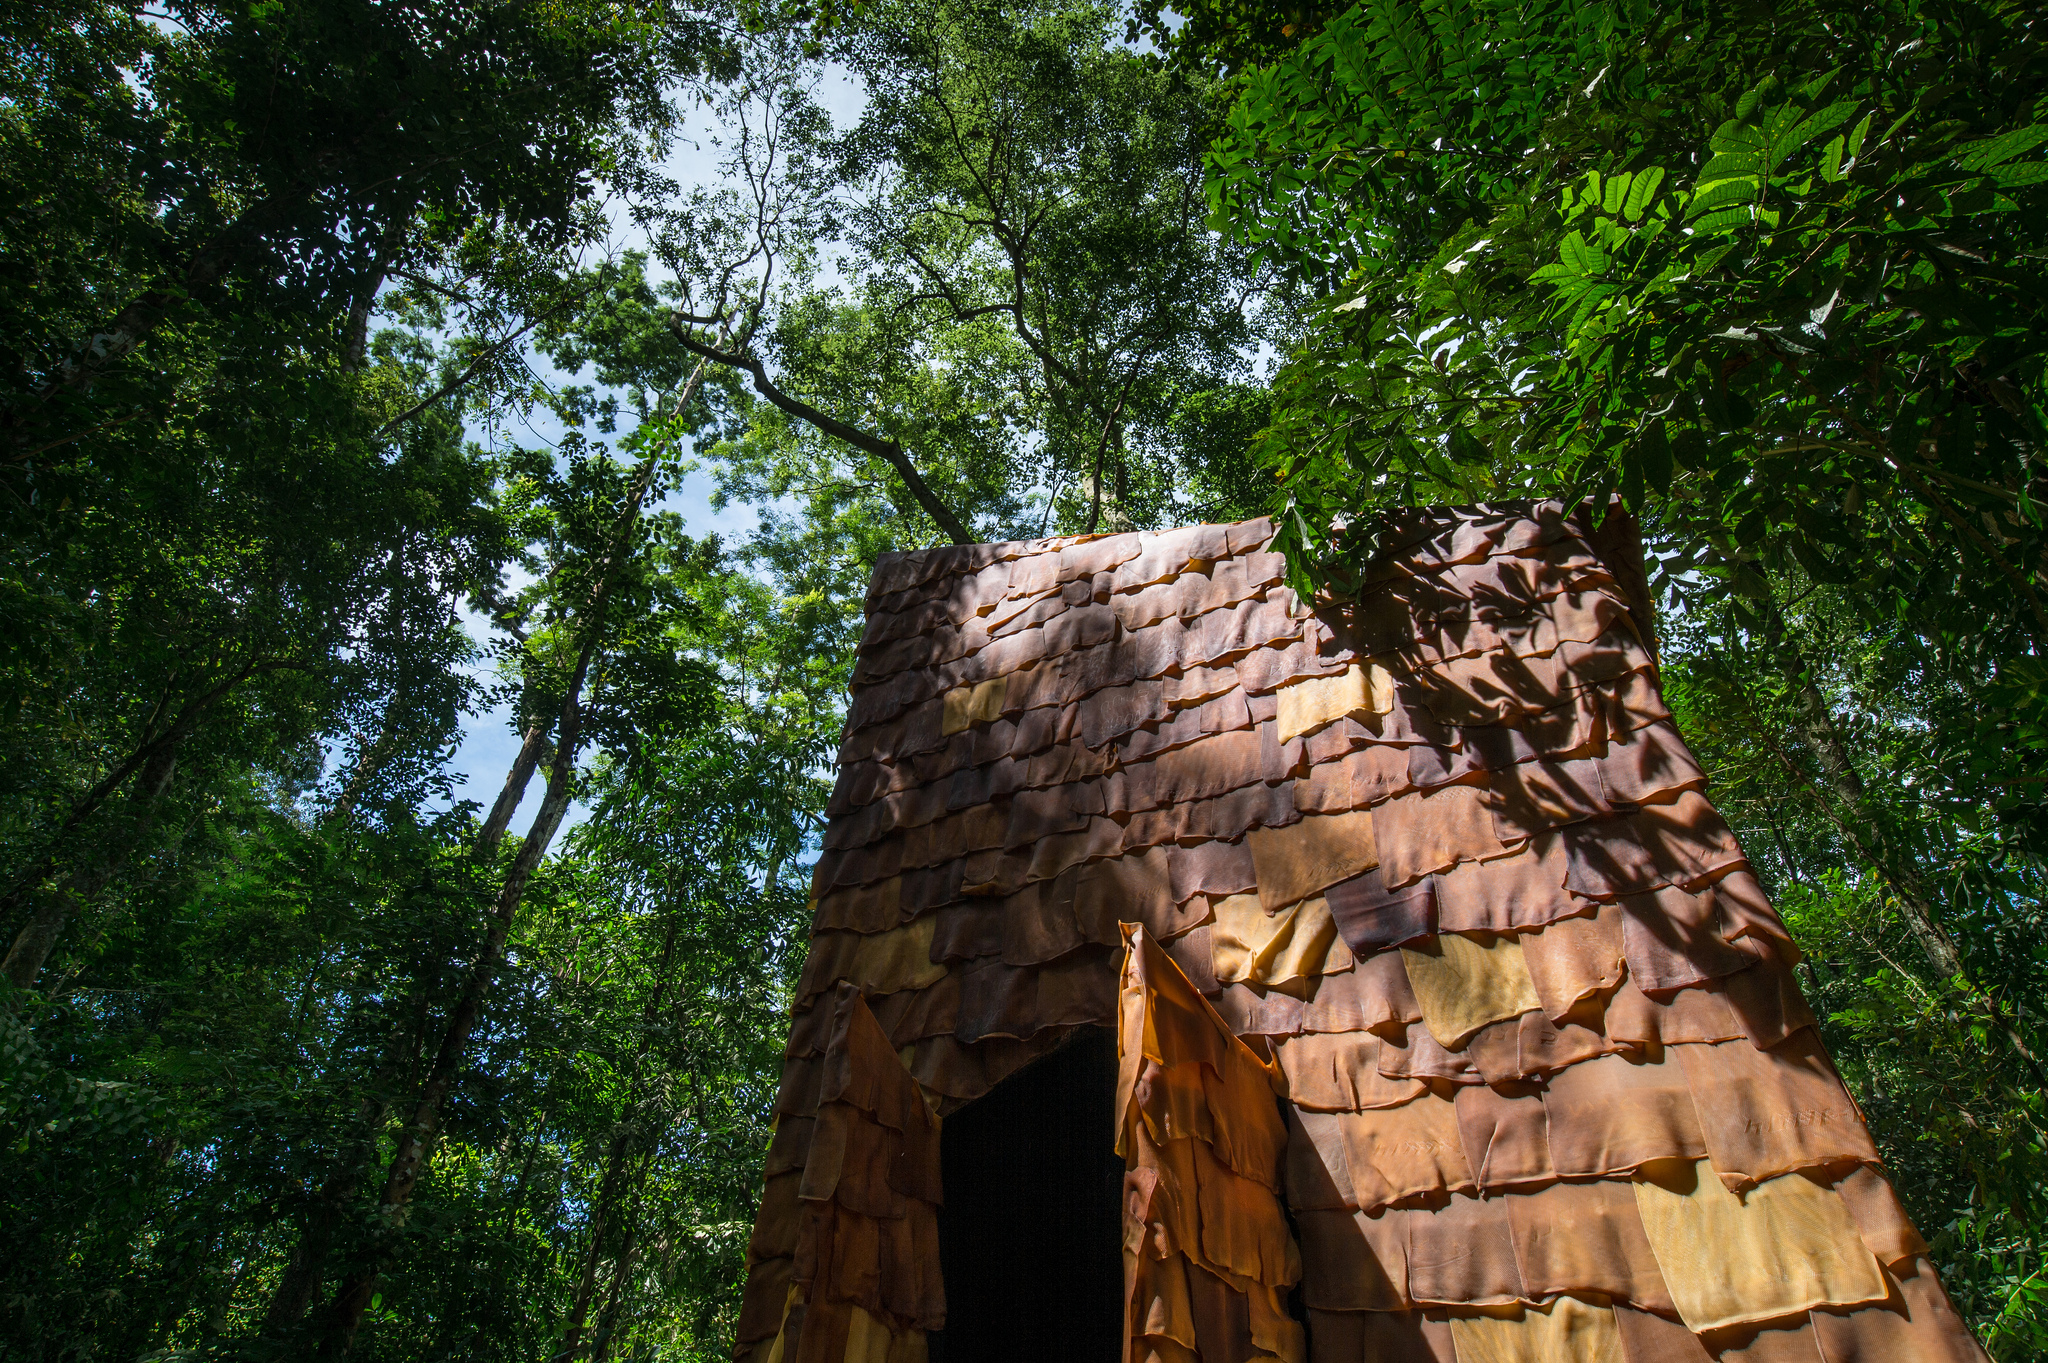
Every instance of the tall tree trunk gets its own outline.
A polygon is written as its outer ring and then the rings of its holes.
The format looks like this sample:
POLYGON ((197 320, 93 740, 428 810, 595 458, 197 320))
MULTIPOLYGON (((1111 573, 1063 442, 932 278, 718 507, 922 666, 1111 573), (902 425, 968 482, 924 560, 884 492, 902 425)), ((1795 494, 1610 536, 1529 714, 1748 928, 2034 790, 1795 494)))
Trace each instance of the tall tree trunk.
POLYGON ((573 1363, 582 1356, 584 1344, 583 1335, 594 1296, 602 1259, 602 1251, 623 1193, 624 1178, 632 1144, 630 1127, 622 1121, 609 1144, 597 1202, 592 1214, 589 1241, 560 1350, 553 1356, 553 1363, 573 1363))
POLYGON ((353 1159, 346 1151, 319 1190, 266 1311, 260 1331, 266 1339, 283 1340, 297 1328, 316 1298, 337 1229, 360 1188, 363 1158, 373 1151, 358 1151, 353 1159))
POLYGON ((2020 1029, 2019 1022, 2003 1002, 1970 979, 1956 943, 1937 919, 1932 892, 1911 851, 1898 845, 1882 812, 1872 803, 1824 694, 1816 683, 1811 666, 1798 647, 1774 598, 1765 600, 1765 635, 1795 706, 1796 726, 1812 751, 1833 805, 1823 797, 1823 809, 1851 849, 1890 886, 1893 900, 1923 956, 1939 980, 1958 989, 1972 1010, 1982 1014, 2006 1039, 2038 1084, 2048 1083, 2048 1076, 2020 1029))
MULTIPOLYGON (((604 1309, 600 1314, 599 1325, 594 1335, 589 1363, 604 1363, 617 1345, 620 1331, 620 1318, 625 1300, 625 1293, 634 1272, 639 1244, 639 1218, 637 1214, 628 1220, 615 1261, 614 1270, 604 1309)), ((643 1160, 636 1186, 644 1185, 647 1167, 643 1160)), ((639 1209, 637 1195, 634 1211, 639 1209)))
POLYGON ((77 867, 39 897, 30 920, 17 935, 0 966, 0 974, 19 991, 34 987, 66 923, 76 913, 91 904, 125 865, 152 826, 161 800, 176 770, 176 742, 158 748, 143 767, 129 800, 124 829, 108 830, 87 862, 77 867))
MULTIPOLYGON (((518 1174, 510 1187, 522 1192, 530 1186, 534 1167, 541 1145, 538 1135, 534 1133, 526 1140, 525 1151, 518 1174)), ((503 1238, 508 1244, 515 1239, 519 1226, 518 1207, 508 1195, 503 1238)), ((551 1108, 543 1111, 540 1121, 536 1124, 536 1132, 545 1130, 553 1115, 551 1108)))
POLYGON ((354 1134, 316 1195, 264 1317, 262 1333, 265 1338, 282 1343, 295 1331, 315 1300, 336 1235, 361 1186, 363 1173, 374 1163, 379 1132, 390 1108, 389 1095, 416 1059, 427 1020, 424 995, 408 1019, 393 1028, 385 1046, 384 1056, 358 1103, 354 1134))
MULTIPOLYGON (((375 1159, 378 1131, 390 1109, 388 1095, 416 1055, 425 1018, 420 1016, 411 1028, 395 1028, 384 1059, 373 1077, 355 1118, 360 1137, 338 1155, 337 1164, 322 1184, 303 1223, 300 1235, 265 1313, 261 1332, 266 1339, 284 1341, 296 1330, 312 1306, 326 1272, 335 1236, 360 1190, 365 1171, 375 1159)), ((480 860, 492 858, 545 750, 546 720, 533 721, 475 848, 480 860)), ((361 783, 359 772, 329 815, 330 820, 345 818, 361 783)), ((371 749, 380 752, 390 734, 388 728, 371 749)))
MULTIPOLYGON (((576 743, 577 703, 596 640, 596 630, 585 647, 565 708, 563 730, 541 807, 493 905, 486 936, 448 1018, 429 1073, 387 1167, 378 1213, 389 1232, 402 1225, 410 1202, 438 1134, 444 1102, 451 1091, 488 994, 505 956, 510 932, 525 889, 560 824, 569 799, 576 743)), ((348 1353, 382 1272, 390 1248, 386 1245, 345 1279, 334 1296, 319 1353, 327 1358, 348 1353)))
MULTIPOLYGON (((556 725, 555 750, 541 807, 512 863, 489 916, 485 939, 449 1014, 434 1061, 388 1165, 379 1210, 387 1238, 343 1280, 329 1306, 319 1353, 325 1358, 347 1355, 393 1248, 391 1237, 404 1222, 410 1202, 438 1136, 443 1109, 499 969, 524 891, 558 829, 570 798, 580 740, 582 690, 604 641, 605 622, 617 576, 655 472, 657 456, 652 454, 642 463, 598 569, 595 587, 580 613, 587 626, 556 725)), ((689 401, 706 366, 700 362, 684 389, 681 402, 689 401)))
POLYGON ((650 1045, 649 1036, 665 1000, 669 981, 668 969, 677 935, 677 925, 672 917, 657 968, 656 987, 641 1013, 641 1038, 626 1075, 627 1110, 608 1145, 605 1168, 592 1218, 589 1243, 565 1331, 563 1345, 554 1358, 560 1363, 574 1363, 583 1349, 582 1337, 594 1293, 607 1232, 615 1221, 618 1202, 623 1197, 625 1172, 631 1154, 633 1131, 629 1120, 637 1100, 638 1075, 650 1045))
POLYGON ((346 824, 353 814, 357 804, 402 738, 387 721, 381 726, 376 738, 360 752, 341 791, 325 813, 323 822, 335 825, 346 824))
POLYGON ((395 215, 382 234, 376 258, 368 275, 352 298, 344 335, 343 370, 353 372, 361 370, 366 360, 370 318, 380 291, 397 256, 410 220, 409 215, 395 215))

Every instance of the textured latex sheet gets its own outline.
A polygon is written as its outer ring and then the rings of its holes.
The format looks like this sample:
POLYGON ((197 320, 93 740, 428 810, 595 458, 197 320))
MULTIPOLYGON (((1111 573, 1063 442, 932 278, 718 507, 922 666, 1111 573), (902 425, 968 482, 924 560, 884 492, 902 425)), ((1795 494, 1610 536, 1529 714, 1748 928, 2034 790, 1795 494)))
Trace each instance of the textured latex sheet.
POLYGON ((1246 1359, 1540 1361, 1979 1359, 1880 1168, 1861 1114, 1824 1052, 1792 972, 1798 957, 1661 701, 1639 561, 1625 522, 1551 502, 1403 512, 1358 601, 1309 608, 1289 590, 1266 522, 886 555, 876 570, 815 890, 815 930, 797 1001, 739 1331, 742 1358, 913 1360, 945 1315, 932 1237, 941 1122, 1084 1025, 1119 1026, 1126 1083, 1118 1101, 1126 1158, 1126 1358, 1236 1363, 1246 1359))

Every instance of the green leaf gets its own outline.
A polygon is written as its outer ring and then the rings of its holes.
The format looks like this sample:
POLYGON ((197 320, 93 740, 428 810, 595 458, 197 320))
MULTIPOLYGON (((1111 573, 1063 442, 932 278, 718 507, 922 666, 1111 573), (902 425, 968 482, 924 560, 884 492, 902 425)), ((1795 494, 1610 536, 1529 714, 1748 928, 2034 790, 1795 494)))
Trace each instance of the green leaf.
POLYGON ((1483 466, 1490 463, 1490 455, 1484 446, 1464 425, 1455 425, 1449 430, 1447 443, 1449 455, 1456 463, 1483 466))
POLYGON ((1419 440, 1410 443, 1408 447, 1416 461, 1429 476, 1444 486, 1456 488, 1461 486, 1461 482, 1454 468, 1432 442, 1427 440, 1419 440))
POLYGON ((1630 173, 1624 172, 1608 178, 1600 200, 1603 211, 1610 215, 1618 215, 1631 189, 1635 177, 1630 173))
POLYGON ((1772 139, 1770 150, 1771 160, 1781 166, 1799 148, 1851 119, 1859 106, 1857 101, 1845 99, 1814 113, 1772 139))
POLYGON ((1668 492, 1673 472, 1673 455, 1663 417, 1658 417, 1639 435, 1632 448, 1632 453, 1641 468, 1643 480, 1649 489, 1661 494, 1668 492))
POLYGON ((1705 184, 1724 179, 1761 176, 1766 167, 1765 159, 1755 150, 1734 151, 1714 155, 1702 169, 1696 183, 1705 184))
POLYGON ((1735 249, 1735 243, 1717 243, 1700 253, 1691 264, 1690 272, 1694 279, 1708 274, 1719 268, 1723 259, 1735 249))
POLYGON ((1704 434, 1695 426, 1687 426, 1675 435, 1668 438, 1668 450, 1674 466, 1687 469, 1698 469, 1704 465, 1708 452, 1708 446, 1704 434))
POLYGON ((1739 178, 1704 184, 1697 188, 1683 215, 1687 221, 1716 208, 1754 199, 1759 182, 1752 178, 1739 178))
POLYGON ((1838 134, 1825 146, 1821 167, 1822 178, 1830 183, 1838 183, 1845 177, 1842 167, 1846 150, 1846 137, 1838 134))
POLYGON ((1698 235, 1707 237, 1723 235, 1735 230, 1755 224, 1759 219, 1759 214, 1751 206, 1743 206, 1723 209, 1706 214, 1692 225, 1698 235))
POLYGON ((1719 431, 1734 431, 1746 428, 1755 420, 1755 408, 1741 394, 1718 383, 1708 384, 1700 395, 1701 409, 1719 431))
POLYGON ((1990 173, 1994 182, 2001 188, 2018 188, 2048 182, 2048 162, 2029 162, 2024 164, 2000 166, 1992 169, 1990 173))
POLYGON ((1776 75, 1768 75, 1738 97, 1735 110, 1738 119, 1749 119, 1770 95, 1775 94, 1783 87, 1776 75))
POLYGON ((1862 148, 1875 115, 1871 113, 1866 115, 1849 134, 1846 149, 1847 157, 1845 167, 1851 169, 1860 156, 1862 148))
POLYGON ((2048 141, 2048 124, 2036 124, 2007 132, 1972 144, 1955 157, 1957 164, 1967 171, 1980 172, 2001 164, 2048 141))
POLYGON ((1797 96, 1802 103, 1810 104, 1819 99, 1840 73, 1841 67, 1836 67, 1810 79, 1796 87, 1797 96))
POLYGON ((1582 233, 1574 230, 1561 243, 1560 254, 1563 261, 1575 274, 1588 278, 1602 274, 1607 269, 1608 259, 1604 252, 1587 242, 1582 233))
POLYGON ((1639 221, 1666 175, 1662 167, 1651 167, 1635 174, 1621 206, 1621 215, 1631 222, 1639 221))
POLYGON ((1732 429, 1745 429, 1753 425, 1757 418, 1757 411, 1753 403, 1741 393, 1730 389, 1726 395, 1726 411, 1733 424, 1732 429))

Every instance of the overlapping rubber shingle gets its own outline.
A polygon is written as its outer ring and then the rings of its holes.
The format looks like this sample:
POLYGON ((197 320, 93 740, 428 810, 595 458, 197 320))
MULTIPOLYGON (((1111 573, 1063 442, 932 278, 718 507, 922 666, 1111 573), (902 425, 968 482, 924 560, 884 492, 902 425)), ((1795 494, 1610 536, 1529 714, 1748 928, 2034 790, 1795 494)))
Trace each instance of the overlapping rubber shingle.
POLYGON ((910 1359, 944 1312, 924 1244, 938 1190, 928 1141, 948 1114, 1090 1023, 1124 1026, 1129 1358, 1379 1360, 1980 1359, 1880 1170, 1862 1116, 1823 1052, 1791 970, 1799 959, 1662 704, 1638 549, 1627 521, 1549 502, 1403 512, 1357 602, 1308 608, 1286 587, 1267 523, 932 550, 886 557, 876 571, 815 889, 815 936, 800 986, 739 1335, 741 1357, 910 1359), (1253 1074, 1278 1090, 1285 1125, 1261 1126, 1253 1074), (1308 1345, 1279 1312, 1298 1275, 1308 1345), (1300 1246, 1273 1217, 1284 1196, 1300 1246))
POLYGON ((1286 1131, 1274 1101, 1276 1073, 1229 1030, 1174 961, 1136 924, 1128 928, 1119 999, 1119 1152, 1126 1156, 1125 1212, 1126 1358, 1174 1363, 1217 1357, 1302 1359, 1303 1329, 1286 1311, 1287 1294, 1301 1278, 1301 1259, 1280 1199, 1286 1131))

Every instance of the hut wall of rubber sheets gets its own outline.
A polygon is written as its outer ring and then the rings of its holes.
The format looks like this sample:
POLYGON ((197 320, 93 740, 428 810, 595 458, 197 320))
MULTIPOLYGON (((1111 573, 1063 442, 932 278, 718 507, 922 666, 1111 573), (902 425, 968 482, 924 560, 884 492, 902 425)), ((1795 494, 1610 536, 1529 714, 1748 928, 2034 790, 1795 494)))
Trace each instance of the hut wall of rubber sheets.
POLYGON ((740 1358, 777 1363, 920 1359, 946 1308, 937 1264, 938 1144, 944 1118, 1087 1024, 1120 1028, 1127 1360, 1478 1363, 1981 1360, 1953 1309, 1822 1044, 1792 972, 1799 956, 1661 702, 1639 551, 1624 517, 1530 502, 1402 513, 1358 601, 1309 609, 1286 586, 1268 521, 888 555, 876 569, 815 890, 815 929, 799 987, 738 1336, 740 1358))

